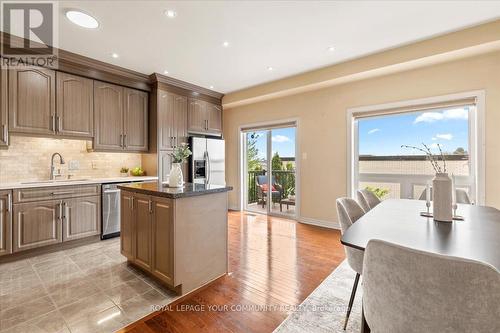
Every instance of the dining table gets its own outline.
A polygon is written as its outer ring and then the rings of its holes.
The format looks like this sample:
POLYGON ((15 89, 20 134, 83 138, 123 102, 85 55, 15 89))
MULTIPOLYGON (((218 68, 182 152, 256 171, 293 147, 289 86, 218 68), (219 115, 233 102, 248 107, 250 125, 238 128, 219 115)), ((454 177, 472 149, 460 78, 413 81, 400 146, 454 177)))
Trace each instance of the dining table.
MULTIPOLYGON (((459 218, 450 222, 442 222, 434 221, 432 217, 421 216, 421 212, 428 212, 426 201, 405 199, 386 199, 365 214, 352 225, 342 236, 341 243, 346 246, 364 250, 370 240, 376 239, 427 252, 479 261, 490 265, 500 271, 500 211, 495 208, 486 206, 462 204, 457 205, 456 214, 459 218)), ((361 332, 370 332, 362 311, 362 319, 361 332)), ((432 214, 432 205, 428 211, 432 214)))

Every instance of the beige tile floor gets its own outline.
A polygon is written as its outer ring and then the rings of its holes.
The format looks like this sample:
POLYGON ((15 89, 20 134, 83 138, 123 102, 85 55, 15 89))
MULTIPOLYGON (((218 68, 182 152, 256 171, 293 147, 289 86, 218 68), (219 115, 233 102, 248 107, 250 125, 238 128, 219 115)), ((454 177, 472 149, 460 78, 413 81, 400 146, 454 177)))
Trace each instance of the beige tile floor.
POLYGON ((119 238, 113 239, 8 263, 0 264, 0 333, 19 333, 23 332, 38 333, 48 333, 113 332, 131 323, 152 312, 153 305, 164 305, 173 301, 177 296, 172 292, 162 287, 136 269, 128 265, 119 250, 119 238))

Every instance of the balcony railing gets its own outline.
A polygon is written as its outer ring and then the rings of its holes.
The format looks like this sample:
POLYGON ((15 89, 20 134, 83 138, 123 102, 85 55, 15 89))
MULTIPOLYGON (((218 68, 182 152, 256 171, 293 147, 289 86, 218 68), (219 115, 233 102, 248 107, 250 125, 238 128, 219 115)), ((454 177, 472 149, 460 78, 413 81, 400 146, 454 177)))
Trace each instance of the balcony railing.
MULTIPOLYGON (((295 171, 288 171, 276 170, 271 172, 276 184, 280 185, 281 189, 282 189, 280 198, 274 197, 273 200, 277 202, 282 199, 295 192, 295 171)), ((247 194, 247 203, 249 204, 258 202, 258 197, 259 191, 257 183, 257 176, 264 175, 268 174, 266 170, 261 170, 257 171, 248 171, 247 180, 248 193, 247 194)))

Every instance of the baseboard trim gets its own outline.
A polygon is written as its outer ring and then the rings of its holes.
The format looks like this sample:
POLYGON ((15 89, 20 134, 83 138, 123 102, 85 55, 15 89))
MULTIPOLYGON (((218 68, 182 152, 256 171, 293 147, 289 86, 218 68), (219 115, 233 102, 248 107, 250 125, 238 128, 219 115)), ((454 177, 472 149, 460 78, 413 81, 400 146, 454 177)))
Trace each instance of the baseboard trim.
POLYGON ((323 227, 331 229, 341 230, 339 225, 338 222, 315 219, 306 217, 299 217, 297 220, 298 222, 311 225, 323 227))

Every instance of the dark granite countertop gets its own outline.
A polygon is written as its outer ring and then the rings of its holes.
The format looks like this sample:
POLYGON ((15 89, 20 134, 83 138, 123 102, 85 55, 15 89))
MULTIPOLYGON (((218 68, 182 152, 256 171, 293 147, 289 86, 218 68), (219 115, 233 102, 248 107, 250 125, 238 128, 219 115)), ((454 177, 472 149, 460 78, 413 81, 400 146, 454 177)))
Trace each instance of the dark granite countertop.
POLYGON ((172 188, 158 182, 148 182, 144 183, 139 183, 124 185, 119 185, 118 188, 125 190, 144 194, 148 195, 159 196, 174 199, 211 194, 229 191, 233 189, 231 186, 216 185, 210 184, 201 184, 185 183, 184 187, 180 188, 172 188))

